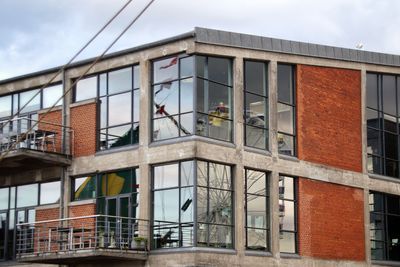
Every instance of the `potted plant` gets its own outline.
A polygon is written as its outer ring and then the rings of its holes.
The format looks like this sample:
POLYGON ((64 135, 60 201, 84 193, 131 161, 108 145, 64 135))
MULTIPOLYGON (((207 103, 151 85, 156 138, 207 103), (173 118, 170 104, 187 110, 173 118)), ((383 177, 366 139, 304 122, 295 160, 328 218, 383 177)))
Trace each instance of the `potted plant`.
POLYGON ((134 237, 132 242, 131 243, 131 247, 132 249, 141 250, 145 250, 147 243, 147 238, 139 236, 138 237, 134 237))

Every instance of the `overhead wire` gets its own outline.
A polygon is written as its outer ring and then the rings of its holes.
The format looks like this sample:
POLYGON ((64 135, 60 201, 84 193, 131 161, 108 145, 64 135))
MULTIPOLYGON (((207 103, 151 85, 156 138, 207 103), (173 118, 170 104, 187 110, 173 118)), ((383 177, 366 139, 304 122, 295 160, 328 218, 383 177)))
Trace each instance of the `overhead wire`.
POLYGON ((104 25, 96 34, 92 36, 92 37, 74 56, 53 75, 51 79, 36 92, 22 107, 18 109, 16 113, 12 115, 9 119, 1 124, 0 125, 0 130, 1 130, 7 125, 16 117, 18 117, 21 111, 38 95, 54 81, 58 75, 59 75, 78 57, 96 38, 102 33, 104 29, 108 27, 112 21, 119 16, 119 14, 134 0, 128 0, 104 25))
POLYGON ((20 138, 9 148, 5 152, 0 155, 0 163, 8 153, 15 148, 19 140, 23 140, 28 132, 35 128, 46 116, 48 114, 52 111, 59 101, 65 97, 74 87, 80 79, 86 75, 93 67, 93 66, 97 64, 112 47, 128 30, 143 14, 151 5, 155 0, 150 0, 146 5, 124 29, 114 40, 103 52, 100 56, 96 57, 90 66, 76 79, 74 81, 71 85, 57 101, 35 122, 26 132, 27 133, 22 134, 22 138, 20 138))

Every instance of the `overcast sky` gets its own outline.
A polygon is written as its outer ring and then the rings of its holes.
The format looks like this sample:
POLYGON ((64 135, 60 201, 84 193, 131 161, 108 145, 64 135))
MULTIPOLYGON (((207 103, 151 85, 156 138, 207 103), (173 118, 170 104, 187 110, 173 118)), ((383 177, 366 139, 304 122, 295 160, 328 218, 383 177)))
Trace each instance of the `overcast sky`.
MULTIPOLYGON (((364 50, 400 54, 400 1, 395 0, 244 0, 156 0, 150 8, 119 42, 115 46, 111 51, 116 51, 190 31, 196 26, 314 43, 353 48, 360 42, 364 44, 364 50)), ((102 25, 127 1, 124 0, 0 0, 0 80, 65 64, 102 25)), ((149 0, 134 0, 129 7, 79 59, 91 57, 100 54, 113 39, 149 0)))

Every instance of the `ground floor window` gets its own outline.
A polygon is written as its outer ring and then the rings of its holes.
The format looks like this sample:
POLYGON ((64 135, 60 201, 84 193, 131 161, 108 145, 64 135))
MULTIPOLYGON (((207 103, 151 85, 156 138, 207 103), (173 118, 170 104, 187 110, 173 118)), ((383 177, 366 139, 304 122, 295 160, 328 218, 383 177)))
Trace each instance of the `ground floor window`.
POLYGON ((297 202, 296 183, 296 179, 292 177, 280 175, 279 180, 279 219, 280 241, 280 252, 287 253, 297 253, 297 202))
POLYGON ((386 194, 374 192, 371 192, 369 196, 370 218, 370 227, 371 249, 371 258, 374 260, 381 260, 400 261, 400 196, 386 194))
POLYGON ((172 248, 177 247, 200 246, 226 248, 233 248, 233 194, 231 166, 217 163, 198 160, 189 160, 175 163, 153 166, 153 179, 152 183, 153 197, 152 248, 172 248))

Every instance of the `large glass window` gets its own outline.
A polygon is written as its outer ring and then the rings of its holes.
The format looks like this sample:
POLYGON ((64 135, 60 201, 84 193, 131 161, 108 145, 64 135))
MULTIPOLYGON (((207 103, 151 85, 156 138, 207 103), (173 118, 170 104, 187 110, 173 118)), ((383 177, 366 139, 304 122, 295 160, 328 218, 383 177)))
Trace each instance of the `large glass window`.
POLYGON ((399 105, 400 101, 400 93, 396 92, 400 89, 400 79, 398 76, 367 73, 367 106, 366 110, 367 126, 367 144, 368 162, 367 167, 369 172, 399 178, 399 126, 398 128, 400 113, 399 105))
POLYGON ((279 218, 280 240, 280 252, 289 253, 297 253, 297 206, 296 181, 293 177, 283 176, 279 176, 279 218))
POLYGON ((72 187, 73 191, 72 200, 80 200, 91 199, 96 197, 96 187, 97 189, 96 182, 96 176, 87 176, 85 177, 80 177, 72 179, 72 187))
POLYGON ((161 248, 195 246, 202 246, 228 248, 233 248, 233 195, 231 171, 231 166, 197 160, 193 160, 153 167, 153 248, 161 248), (197 225, 193 224, 197 220, 197 225))
POLYGON ((139 93, 140 79, 139 65, 116 70, 82 79, 78 81, 74 91, 74 100, 75 102, 97 97, 99 101, 99 124, 98 128, 99 142, 99 149, 104 150, 127 145, 137 144, 139 137, 139 105, 140 95, 139 93))
POLYGON ((269 203, 269 181, 267 173, 260 171, 246 169, 244 170, 245 182, 245 204, 246 222, 245 226, 246 232, 246 249, 253 250, 270 251, 269 242, 270 244, 270 226, 269 203))
POLYGON ((189 135, 193 134, 193 69, 194 65, 193 61, 193 57, 177 56, 164 59, 153 62, 153 83, 152 87, 153 95, 153 110, 152 114, 153 122, 153 140, 160 140, 189 135))
POLYGON ((252 61, 245 61, 245 75, 244 80, 245 84, 244 89, 244 104, 245 108, 244 112, 245 126, 245 145, 248 146, 264 149, 268 149, 268 98, 267 75, 267 63, 252 61))
POLYGON ((38 188, 39 190, 38 184, 31 184, 27 185, 19 186, 17 188, 17 208, 29 206, 34 206, 38 205, 38 188))
POLYGON ((61 185, 60 181, 56 181, 54 182, 44 183, 40 184, 40 203, 41 205, 46 204, 58 203, 60 199, 61 185))
POLYGON ((295 156, 296 154, 296 139, 295 116, 295 70, 295 66, 291 65, 283 64, 278 64, 278 149, 280 154, 295 156))
POLYGON ((160 140, 195 134, 206 136, 227 141, 232 141, 232 89, 231 60, 224 58, 180 55, 159 60, 153 62, 153 107, 152 118, 153 140, 160 140), (194 108, 193 104, 195 99, 197 101, 194 108), (195 108, 197 113, 192 113, 195 108))
POLYGON ((400 261, 400 196, 391 195, 374 192, 371 192, 369 196, 370 216, 370 227, 371 249, 371 256, 372 260, 379 260, 400 261))

